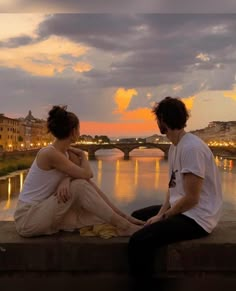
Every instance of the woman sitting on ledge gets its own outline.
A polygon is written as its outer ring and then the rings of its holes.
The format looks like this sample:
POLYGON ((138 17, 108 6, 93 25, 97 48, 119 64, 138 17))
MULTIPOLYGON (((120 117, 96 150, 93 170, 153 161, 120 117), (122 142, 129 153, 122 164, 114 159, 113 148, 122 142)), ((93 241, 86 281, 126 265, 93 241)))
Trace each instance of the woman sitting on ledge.
POLYGON ((30 169, 21 192, 14 216, 16 228, 17 232, 22 236, 27 237, 42 235, 49 235, 62 230, 72 231, 87 226, 107 223, 116 227, 117 234, 121 236, 129 236, 141 228, 142 221, 126 215, 114 206, 107 197, 96 185, 91 179, 93 175, 91 168, 83 150, 71 147, 70 144, 76 140, 80 132, 79 120, 74 113, 66 111, 65 107, 55 106, 50 110, 47 122, 48 131, 56 138, 53 144, 41 149, 38 153, 30 169))

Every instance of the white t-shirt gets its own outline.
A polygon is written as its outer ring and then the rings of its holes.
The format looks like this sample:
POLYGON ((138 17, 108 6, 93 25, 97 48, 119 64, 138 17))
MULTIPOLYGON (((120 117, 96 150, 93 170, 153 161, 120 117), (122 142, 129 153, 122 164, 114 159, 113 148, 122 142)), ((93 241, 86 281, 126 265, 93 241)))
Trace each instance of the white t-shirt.
POLYGON ((183 213, 185 215, 193 219, 205 230, 210 233, 218 223, 221 214, 222 198, 222 191, 220 178, 217 166, 216 166, 213 154, 207 145, 198 137, 190 133, 186 133, 175 147, 172 143, 169 152, 168 158, 169 166, 169 176, 174 171, 176 176, 174 187, 169 188, 170 192, 170 205, 172 206, 178 200, 185 195, 183 185, 183 173, 191 173, 204 179, 200 195, 199 203, 193 208, 183 213))

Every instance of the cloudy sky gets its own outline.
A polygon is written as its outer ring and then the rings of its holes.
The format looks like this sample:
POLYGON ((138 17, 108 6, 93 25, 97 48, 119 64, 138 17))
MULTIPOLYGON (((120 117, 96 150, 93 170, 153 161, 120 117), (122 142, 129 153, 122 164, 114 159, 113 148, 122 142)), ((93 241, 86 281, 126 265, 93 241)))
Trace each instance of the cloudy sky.
MULTIPOLYGON (((36 13, 32 10, 36 7, 31 7, 32 13, 0 14, 1 27, 0 34, 0 112, 10 117, 26 116, 30 108, 36 118, 46 118, 48 111, 53 104, 68 104, 68 110, 75 112, 81 120, 82 134, 105 134, 111 136, 148 136, 158 132, 154 118, 150 112, 152 105, 166 96, 181 97, 191 112, 188 130, 206 127, 210 121, 217 120, 223 121, 236 120, 236 15, 227 13, 214 14, 202 13, 195 14, 191 13, 180 14, 177 5, 171 13, 93 13, 82 13, 78 14, 66 13, 44 13, 41 9, 36 13)), ((165 1, 164 12, 168 12, 168 1, 165 1)), ((80 9, 86 12, 91 7, 85 6, 80 9)), ((26 0, 18 0, 18 4, 26 3, 26 0)), ((232 1, 228 1, 232 4, 231 11, 235 8, 232 1)), ((208 11, 207 0, 205 10, 208 11)))

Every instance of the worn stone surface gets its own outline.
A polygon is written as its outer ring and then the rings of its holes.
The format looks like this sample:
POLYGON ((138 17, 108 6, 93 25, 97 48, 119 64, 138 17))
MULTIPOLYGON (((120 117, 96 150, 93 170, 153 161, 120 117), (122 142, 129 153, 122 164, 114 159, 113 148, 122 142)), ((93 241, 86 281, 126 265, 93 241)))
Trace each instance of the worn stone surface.
MULTIPOLYGON (((127 255, 127 248, 128 238, 114 238, 106 240, 94 237, 80 237, 79 233, 69 233, 63 232, 50 236, 45 236, 34 238, 22 238, 15 232, 14 222, 0 222, 0 268, 1 274, 12 272, 38 272, 98 272, 127 273, 128 268, 127 255)), ((214 232, 209 236, 205 238, 173 244, 167 247, 162 248, 157 252, 156 269, 158 273, 178 274, 197 273, 221 274, 225 275, 236 276, 236 222, 228 221, 220 223, 214 232)))

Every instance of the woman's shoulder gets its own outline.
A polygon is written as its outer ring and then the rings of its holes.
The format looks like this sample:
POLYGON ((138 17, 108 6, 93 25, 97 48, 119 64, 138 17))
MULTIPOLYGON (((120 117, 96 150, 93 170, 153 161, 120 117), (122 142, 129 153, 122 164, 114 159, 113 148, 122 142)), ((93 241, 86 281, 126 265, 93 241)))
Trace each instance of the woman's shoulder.
POLYGON ((55 149, 51 146, 46 146, 48 147, 41 148, 38 153, 36 158, 37 164, 41 169, 46 170, 52 169, 51 162, 51 161, 57 154, 55 149))
POLYGON ((49 154, 54 154, 55 152, 55 148, 53 146, 49 145, 48 146, 41 148, 38 152, 37 156, 45 156, 49 154))

